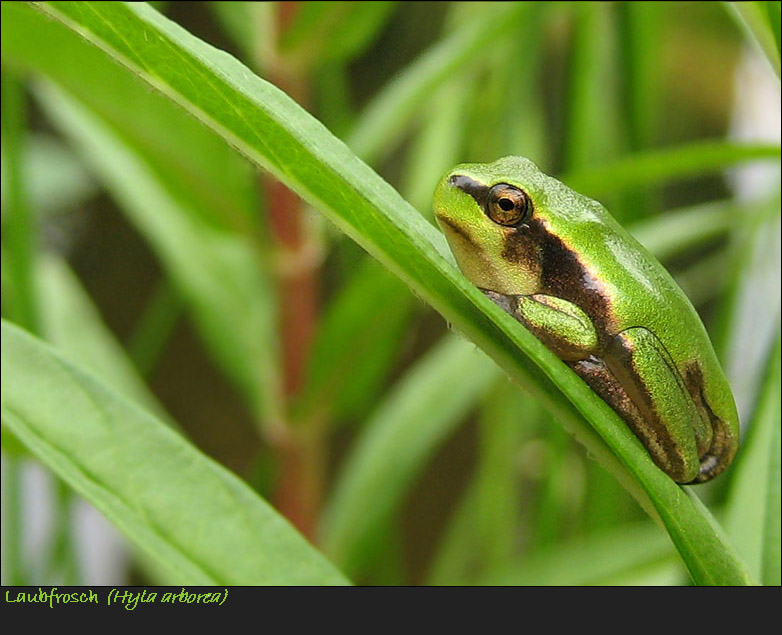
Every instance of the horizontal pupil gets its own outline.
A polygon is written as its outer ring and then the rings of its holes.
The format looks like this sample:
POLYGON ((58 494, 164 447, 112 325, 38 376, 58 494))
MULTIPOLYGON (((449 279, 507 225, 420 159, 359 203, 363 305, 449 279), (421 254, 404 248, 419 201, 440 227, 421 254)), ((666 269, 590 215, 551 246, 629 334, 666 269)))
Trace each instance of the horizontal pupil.
POLYGON ((500 199, 499 204, 500 207, 505 211, 509 211, 513 209, 514 208, 514 204, 510 199, 506 198, 502 199, 500 199))

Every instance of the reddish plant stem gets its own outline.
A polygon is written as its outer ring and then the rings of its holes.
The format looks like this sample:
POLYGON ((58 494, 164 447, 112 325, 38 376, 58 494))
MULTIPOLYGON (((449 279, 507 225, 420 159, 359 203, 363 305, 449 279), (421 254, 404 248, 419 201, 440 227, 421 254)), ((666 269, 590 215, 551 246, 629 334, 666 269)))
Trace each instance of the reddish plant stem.
MULTIPOLYGON (((267 175, 263 181, 268 194, 270 229, 279 254, 277 272, 279 307, 279 330, 285 394, 288 401, 298 393, 303 383, 318 316, 319 283, 319 261, 312 257, 313 249, 302 222, 302 205, 300 199, 285 186, 267 175)), ((302 425, 293 427, 289 421, 271 439, 277 456, 279 473, 275 501, 276 506, 307 538, 313 538, 318 520, 321 498, 323 457, 324 451, 319 430, 302 425)))
POLYGON ((302 227, 302 207, 300 199, 284 185, 270 176, 264 179, 268 195, 270 228, 280 254, 278 270, 280 329, 284 367, 284 389, 287 397, 295 396, 301 387, 317 320, 319 287, 318 264, 310 255, 313 251, 302 227))
POLYGON ((277 22, 278 34, 283 33, 291 23, 299 9, 300 2, 296 0, 285 0, 278 3, 279 7, 277 22))
MULTIPOLYGON (((277 272, 279 307, 279 332, 284 378, 284 392, 289 403, 302 387, 318 316, 320 279, 319 260, 313 257, 312 237, 306 230, 302 203, 298 196, 273 177, 267 175, 262 179, 268 202, 270 231, 279 254, 277 272)), ((310 426, 293 426, 289 420, 271 441, 278 459, 278 481, 274 499, 276 507, 309 539, 313 540, 320 511, 325 448, 320 430, 310 426)), ((303 106, 308 102, 308 86, 304 77, 278 63, 268 69, 273 82, 303 106)), ((298 2, 280 2, 277 24, 278 37, 289 24, 298 8, 298 2)))
POLYGON ((277 486, 274 497, 275 506, 310 542, 315 542, 322 499, 322 481, 324 470, 324 446, 322 436, 313 431, 300 428, 288 428, 284 437, 278 440, 275 449, 279 472, 277 486))

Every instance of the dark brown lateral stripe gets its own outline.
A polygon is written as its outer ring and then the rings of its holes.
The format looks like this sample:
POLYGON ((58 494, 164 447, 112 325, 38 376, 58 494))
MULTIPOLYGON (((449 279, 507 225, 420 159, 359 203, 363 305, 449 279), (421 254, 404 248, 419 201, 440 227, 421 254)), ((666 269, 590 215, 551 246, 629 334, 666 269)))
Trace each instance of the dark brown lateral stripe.
POLYGON ((539 250, 537 256, 542 267, 541 286, 539 293, 551 295, 571 302, 585 311, 595 325, 602 345, 605 337, 611 337, 612 313, 611 302, 605 294, 601 281, 594 277, 583 264, 578 254, 570 249, 560 238, 547 230, 543 221, 534 217, 533 211, 533 217, 506 236, 504 256, 509 258, 518 257, 520 246, 531 243, 536 245, 539 250))

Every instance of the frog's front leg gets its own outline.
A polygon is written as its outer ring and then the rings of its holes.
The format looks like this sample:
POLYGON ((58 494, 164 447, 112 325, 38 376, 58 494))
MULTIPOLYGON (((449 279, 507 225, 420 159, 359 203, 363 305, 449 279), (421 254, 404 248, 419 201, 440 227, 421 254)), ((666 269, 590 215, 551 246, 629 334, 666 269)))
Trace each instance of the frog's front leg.
POLYGON ((508 296, 485 290, 485 294, 524 325, 545 345, 561 359, 569 362, 583 359, 597 352, 598 336, 592 321, 586 313, 573 303, 552 296, 541 294, 526 296, 508 296))
POLYGON ((697 479, 700 468, 700 458, 711 445, 711 426, 700 415, 673 361, 658 338, 650 330, 640 327, 628 329, 616 335, 599 338, 594 326, 588 315, 576 305, 561 299, 540 294, 525 296, 506 296, 485 290, 486 295, 515 317, 581 376, 592 389, 617 412, 644 444, 657 465, 677 482, 687 483, 697 479))

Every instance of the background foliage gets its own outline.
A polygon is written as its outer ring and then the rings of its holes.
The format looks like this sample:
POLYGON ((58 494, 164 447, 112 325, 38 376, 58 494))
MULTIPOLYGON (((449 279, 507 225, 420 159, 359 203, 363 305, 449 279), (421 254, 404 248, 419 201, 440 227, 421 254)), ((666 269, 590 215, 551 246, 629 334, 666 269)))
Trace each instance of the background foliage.
POLYGON ((3 583, 363 584, 780 584, 779 222, 779 3, 399 3, 388 2, 177 3, 2 3, 3 583), (737 397, 745 440, 735 466, 710 485, 681 489, 654 468, 630 433, 568 370, 458 275, 432 222, 430 194, 441 175, 459 161, 487 161, 520 153, 580 191, 603 202, 674 274, 703 317, 737 397), (90 523, 83 496, 128 539, 100 547, 110 528, 90 523))

